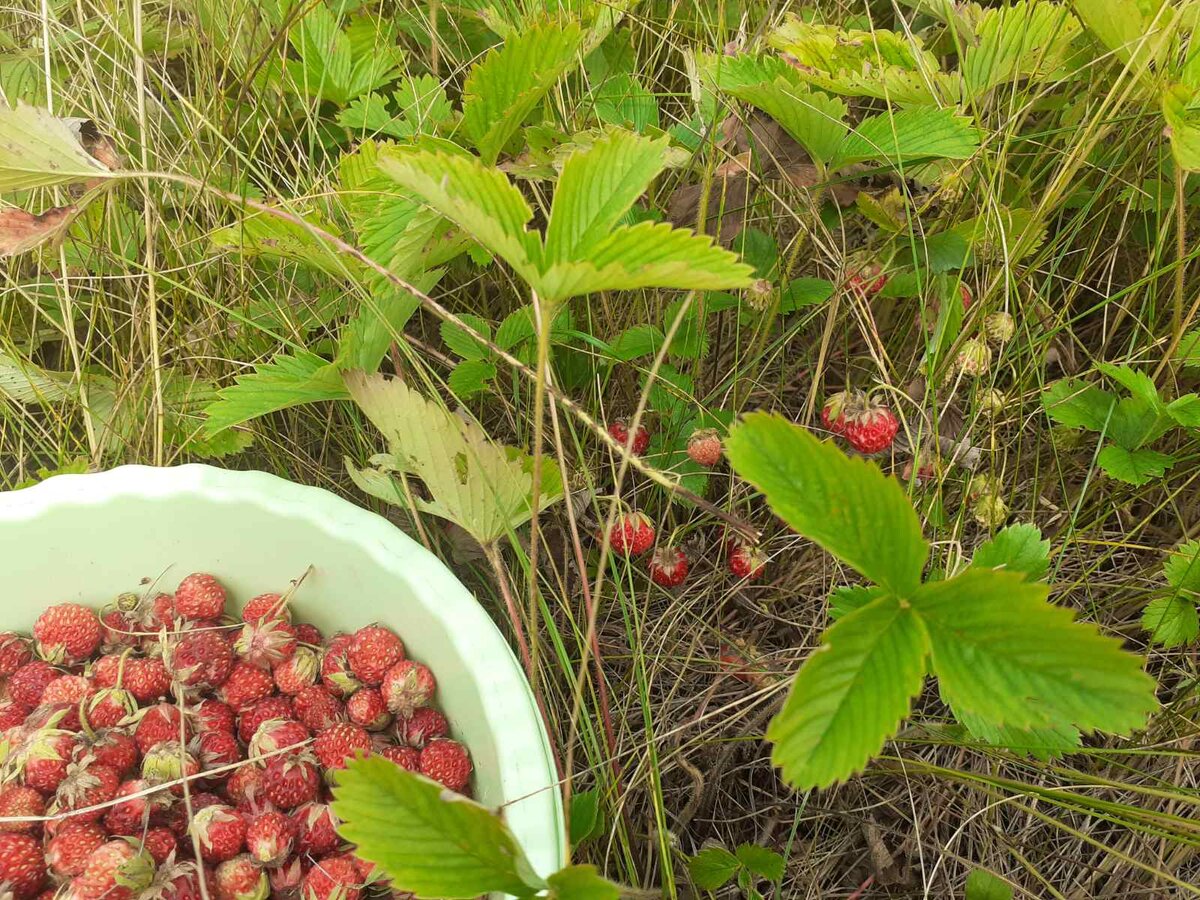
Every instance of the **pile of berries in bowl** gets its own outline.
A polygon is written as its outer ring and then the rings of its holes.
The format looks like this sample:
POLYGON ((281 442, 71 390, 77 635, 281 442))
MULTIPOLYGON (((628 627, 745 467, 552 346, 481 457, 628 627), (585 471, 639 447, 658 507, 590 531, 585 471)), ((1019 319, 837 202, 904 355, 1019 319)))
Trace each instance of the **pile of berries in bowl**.
POLYGON ((391 888, 337 835, 338 822, 329 804, 332 773, 356 755, 376 754, 460 793, 469 793, 472 767, 467 748, 450 737, 447 718, 432 705, 437 683, 429 667, 408 658, 402 638, 378 624, 325 637, 311 624, 293 621, 288 594, 265 593, 248 600, 237 620, 229 616, 229 595, 217 577, 199 572, 183 579, 174 593, 125 594, 100 611, 73 602, 52 606, 37 618, 32 639, 0 632, 0 673, 4 686, 0 708, 0 892, 19 900, 60 896, 74 900, 190 899, 202 897, 200 879, 214 900, 264 900, 267 896, 327 900, 357 900, 366 891, 389 893, 391 888))

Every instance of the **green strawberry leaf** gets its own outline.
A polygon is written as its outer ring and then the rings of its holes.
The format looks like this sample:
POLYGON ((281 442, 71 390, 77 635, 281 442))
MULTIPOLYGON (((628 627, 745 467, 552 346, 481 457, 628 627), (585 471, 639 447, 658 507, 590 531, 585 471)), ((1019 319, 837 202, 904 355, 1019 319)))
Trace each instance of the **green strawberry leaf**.
POLYGON ((977 548, 972 559, 971 566, 975 568, 1002 568, 1024 574, 1028 580, 1035 581, 1044 578, 1049 565, 1050 541, 1042 539, 1041 532, 1036 526, 1028 524, 1015 524, 1002 530, 977 548))
POLYGON ((537 875, 501 817, 476 802, 445 790, 440 784, 410 772, 379 756, 356 759, 337 772, 333 809, 342 823, 339 833, 356 845, 356 855, 379 866, 395 889, 442 898, 473 898, 485 892, 500 891, 526 898, 547 887, 547 882, 537 875))
POLYGON ((984 869, 974 869, 968 877, 965 888, 965 900, 1013 900, 1013 890, 1009 884, 984 869))
POLYGON ((769 724, 766 737, 775 744, 772 757, 786 782, 801 790, 827 786, 859 772, 883 746, 909 712, 912 698, 919 693, 928 669, 929 639, 920 621, 908 604, 886 595, 838 620, 824 635, 821 647, 809 657, 795 677, 784 707, 769 724))
POLYGON ((1129 449, 1114 445, 1108 445, 1102 449, 1097 458, 1098 465, 1113 478, 1134 485, 1142 485, 1157 477, 1164 475, 1176 462, 1175 458, 1167 454, 1147 449, 1129 449))
POLYGON ((832 443, 823 443, 806 430, 776 415, 754 412, 733 428, 726 443, 727 455, 736 472, 763 492, 772 510, 800 534, 812 540, 868 578, 902 597, 916 590, 930 549, 921 533, 920 523, 903 489, 895 479, 885 477, 874 463, 848 456, 832 443))
POLYGON ((695 885, 703 890, 714 891, 720 888, 730 881, 741 867, 741 861, 726 849, 719 847, 707 847, 687 861, 689 873, 695 885))
POLYGON ((1142 626, 1148 631, 1153 642, 1167 648, 1172 648, 1193 642, 1200 634, 1200 615, 1195 604, 1182 596, 1177 594, 1155 598, 1149 602, 1143 611, 1142 626))
POLYGON ((621 900, 621 890, 618 886, 600 876, 593 865, 571 865, 549 876, 547 880, 550 889, 546 900, 621 900))
POLYGON ((1178 591, 1190 595, 1194 599, 1200 599, 1200 541, 1193 540, 1181 545, 1173 550, 1171 555, 1164 564, 1164 575, 1168 583, 1178 591))
POLYGON ((599 802, 600 796, 598 791, 594 789, 571 794, 569 833, 572 846, 576 846, 592 838, 599 836, 604 826, 604 819, 599 802))
POLYGON ((1060 379, 1047 388, 1042 397, 1043 406, 1051 419, 1067 427, 1081 427, 1094 432, 1105 431, 1117 400, 1113 395, 1097 387, 1075 379, 1060 379))
POLYGON ((998 726, 1029 728, 1070 724, 1084 732, 1103 731, 1124 734, 1142 726, 1155 705, 1154 680, 1144 673, 1140 657, 1122 650, 1118 640, 1101 635, 1094 625, 1074 621, 1073 611, 1047 603, 1048 585, 1027 581, 1022 573, 971 568, 950 580, 925 584, 912 598, 913 608, 927 628, 932 648, 933 669, 944 697, 958 711, 975 715, 998 726))
POLYGON ((755 844, 745 843, 736 848, 735 855, 745 868, 759 877, 773 881, 782 879, 785 869, 785 861, 782 855, 767 848, 755 844))

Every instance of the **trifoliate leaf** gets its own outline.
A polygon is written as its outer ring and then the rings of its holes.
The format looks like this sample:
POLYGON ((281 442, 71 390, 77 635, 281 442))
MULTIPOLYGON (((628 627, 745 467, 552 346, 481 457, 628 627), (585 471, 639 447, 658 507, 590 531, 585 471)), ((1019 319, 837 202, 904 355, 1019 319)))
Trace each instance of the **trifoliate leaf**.
POLYGON ((657 326, 646 324, 632 326, 621 333, 611 345, 611 354, 615 359, 625 362, 654 355, 661 347, 666 337, 657 326))
POLYGON ((920 691, 928 668, 929 640, 920 620, 906 603, 886 595, 838 620, 823 636, 821 647, 808 658, 795 678, 784 707, 769 724, 766 737, 775 744, 772 759, 786 782, 801 790, 827 786, 859 772, 893 734, 909 712, 912 699, 920 691))
POLYGON ((1200 428, 1200 394, 1190 393, 1180 397, 1165 406, 1165 412, 1174 422, 1183 427, 1192 428, 1200 428))
POLYGON ((884 161, 898 166, 904 163, 928 158, 969 159, 979 147, 980 133, 968 117, 960 115, 954 108, 914 107, 909 109, 887 112, 865 119, 843 140, 830 164, 836 168, 872 160, 884 161))
MULTIPOLYGON (((461 418, 397 380, 354 372, 345 375, 345 383, 353 399, 389 442, 389 455, 376 465, 375 479, 387 475, 388 470, 419 477, 430 498, 414 500, 420 510, 452 521, 485 546, 525 523, 531 517, 532 458, 517 449, 494 444, 477 423, 461 418)), ((556 467, 543 466, 539 502, 542 509, 562 498, 561 478, 556 467)), ((365 485, 372 473, 347 464, 353 478, 365 485)))
POLYGON ((449 374, 447 383, 452 392, 461 399, 465 399, 485 389, 498 372, 494 364, 485 360, 466 359, 459 363, 449 374))
POLYGON ((972 559, 971 566, 978 568, 998 568, 1021 573, 1029 580, 1036 581, 1045 576, 1049 563, 1050 541, 1042 539, 1041 531, 1032 524, 1014 524, 1002 530, 977 548, 972 559))
POLYGON ((1130 450, 1116 445, 1108 445, 1101 450, 1097 457, 1097 463, 1107 474, 1116 479, 1132 485, 1141 485, 1163 475, 1174 466, 1176 460, 1171 455, 1147 449, 1130 450))
POLYGON ((1081 736, 1078 730, 1069 725, 1045 726, 1025 729, 996 725, 977 715, 952 707, 955 716, 973 738, 981 742, 1004 748, 1017 755, 1049 760, 1073 751, 1081 745, 1081 736))
POLYGON ((687 861, 689 873, 696 886, 703 890, 715 891, 730 881, 741 867, 741 863, 735 855, 720 847, 707 847, 687 861))
POLYGON ((1167 648, 1172 648, 1193 642, 1200 634, 1200 615, 1194 602, 1178 594, 1152 599, 1144 609, 1141 622, 1143 628, 1150 632, 1150 637, 1153 642, 1167 648))
POLYGON ((806 430, 776 415, 752 413, 733 429, 726 443, 726 453, 737 473, 763 491, 772 510, 800 534, 812 540, 867 577, 902 597, 916 589, 929 551, 916 515, 899 481, 885 477, 874 463, 846 456, 835 444, 820 441, 806 430))
POLYGON ((1164 576, 1168 585, 1200 602, 1200 541, 1189 541, 1174 549, 1164 564, 1164 576))
POLYGON ((471 898, 493 890, 527 897, 548 885, 533 870, 511 832, 499 816, 472 800, 445 790, 442 786, 377 756, 353 760, 337 773, 333 808, 342 824, 338 832, 356 845, 356 855, 379 866, 394 888, 412 892, 424 897, 471 898))
POLYGON ((1100 432, 1107 429, 1117 398, 1102 389, 1075 379, 1060 379, 1048 387, 1042 396, 1043 407, 1052 420, 1070 428, 1081 427, 1091 431, 1100 432))
POLYGON ((942 694, 953 707, 1000 726, 1028 728, 1070 724, 1084 732, 1103 731, 1124 734, 1142 726, 1156 705, 1153 680, 1143 672, 1140 657, 1122 650, 1118 640, 1101 635, 1094 625, 1074 621, 1073 611, 1047 603, 1048 586, 1025 580, 1024 574, 972 568, 954 578, 925 584, 912 598, 913 609, 926 626, 932 646, 932 661, 942 694))
POLYGON ((828 598, 829 612, 831 618, 836 621, 851 612, 869 604, 883 595, 883 588, 872 586, 859 585, 855 586, 841 586, 834 589, 828 598))

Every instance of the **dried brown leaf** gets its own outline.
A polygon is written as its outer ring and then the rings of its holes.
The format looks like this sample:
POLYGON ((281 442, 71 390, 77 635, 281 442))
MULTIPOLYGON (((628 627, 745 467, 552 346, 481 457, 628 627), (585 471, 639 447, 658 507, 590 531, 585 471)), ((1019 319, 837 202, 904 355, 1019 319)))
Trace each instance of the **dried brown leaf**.
POLYGON ((29 251, 52 239, 67 225, 77 210, 75 204, 52 208, 38 215, 33 214, 19 208, 9 208, 0 210, 0 258, 12 256, 29 251))

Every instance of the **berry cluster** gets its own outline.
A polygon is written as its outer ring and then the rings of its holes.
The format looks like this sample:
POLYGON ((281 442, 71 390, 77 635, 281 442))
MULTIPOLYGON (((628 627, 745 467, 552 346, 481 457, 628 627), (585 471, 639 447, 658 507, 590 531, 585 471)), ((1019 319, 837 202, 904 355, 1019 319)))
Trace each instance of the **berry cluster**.
POLYGON ((123 595, 99 613, 73 602, 50 607, 36 620, 32 639, 0 632, 0 831, 0 895, 19 900, 200 900, 202 879, 213 900, 358 900, 366 892, 401 897, 341 840, 330 804, 330 774, 357 754, 377 754, 459 792, 466 792, 472 768, 466 747, 448 737, 448 720, 430 704, 437 684, 429 668, 408 658, 401 638, 377 624, 325 639, 313 625, 293 622, 286 596, 265 593, 248 601, 238 621, 227 615, 228 591, 214 576, 198 572, 182 580, 174 594, 123 595))

